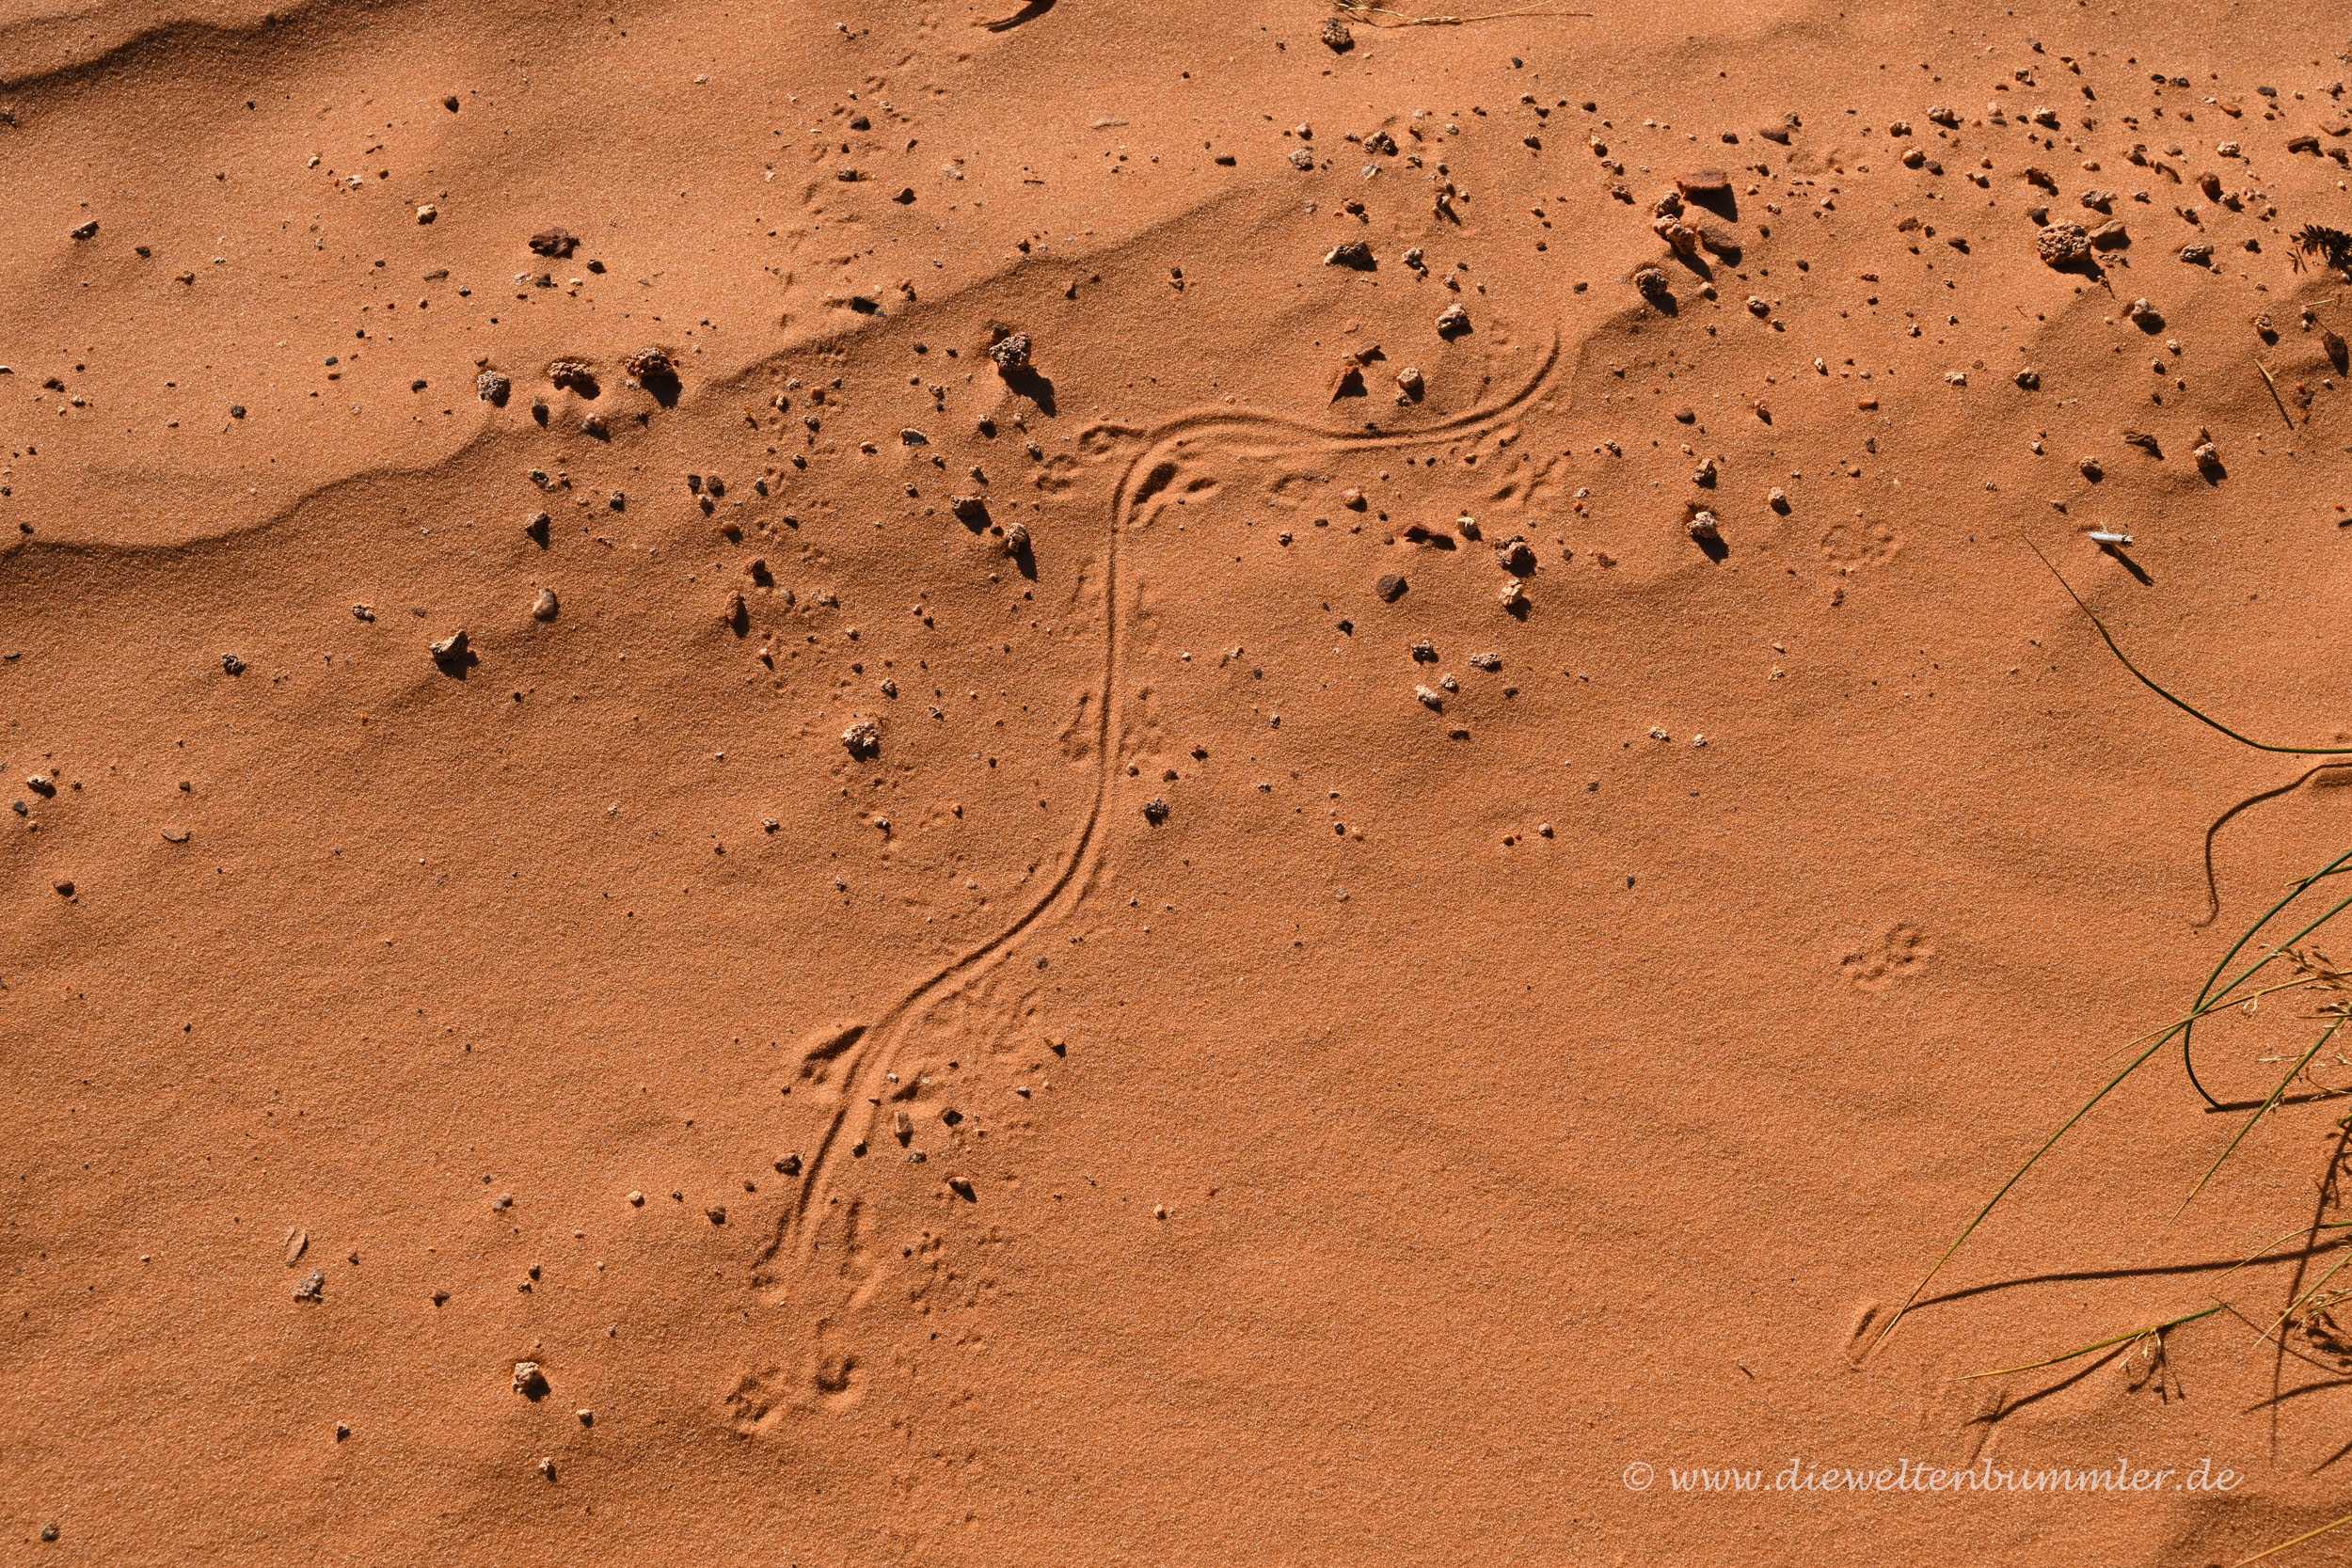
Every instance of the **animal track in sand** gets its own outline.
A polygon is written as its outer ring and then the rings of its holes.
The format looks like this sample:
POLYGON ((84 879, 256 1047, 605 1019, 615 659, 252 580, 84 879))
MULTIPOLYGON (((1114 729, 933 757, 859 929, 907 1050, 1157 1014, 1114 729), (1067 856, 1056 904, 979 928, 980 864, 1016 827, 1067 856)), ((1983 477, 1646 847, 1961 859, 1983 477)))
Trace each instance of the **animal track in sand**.
POLYGON ((1893 559, 1901 547, 1901 539, 1884 520, 1856 520, 1851 523, 1843 522, 1832 525, 1821 536, 1819 549, 1831 565, 1849 572, 1867 565, 1880 565, 1893 559))
MULTIPOLYGON (((840 1194, 848 1162, 882 1146, 898 1101, 914 1097, 898 1070, 914 1034, 983 1028, 975 1001, 1022 938, 1073 913, 1099 876, 1106 816, 1125 747, 1128 693, 1120 677, 1131 591, 1120 571, 1121 540, 1153 507, 1215 489, 1217 482, 1196 467, 1207 448, 1249 438, 1336 456, 1485 439, 1501 430, 1505 447, 1518 436, 1512 418, 1538 393, 1560 361, 1556 331, 1520 388, 1493 404, 1406 431, 1344 433, 1288 416, 1225 406, 1197 407, 1143 433, 1104 424, 1089 430, 1089 453, 1105 456, 1126 442, 1140 444, 1113 487, 1104 541, 1102 644, 1096 685, 1081 713, 1091 720, 1093 788, 1084 816, 1057 866, 994 933, 932 971, 866 1022, 838 1026, 805 1053, 800 1071, 830 1091, 832 1106, 795 1194, 755 1262, 754 1281, 774 1300, 818 1315, 814 1405, 835 1410, 854 1402, 855 1357, 841 1339, 840 1317, 872 1297, 883 1264, 861 1237, 869 1225, 858 1202, 840 1194), (842 1387, 830 1387, 824 1368, 841 1367, 842 1387)), ((724 1401, 739 1430, 764 1431, 777 1401, 763 1372, 748 1376, 724 1401)), ((1073 731, 1062 737, 1066 752, 1083 753, 1082 738, 1073 731)))
POLYGON ((1883 1308, 1882 1303, 1871 1301, 1862 1305, 1851 1323, 1843 1344, 1842 1353, 1850 1366, 1858 1369, 1864 1363, 1870 1342, 1869 1331, 1880 1319, 1883 1308))
POLYGON ((795 1370, 772 1366, 743 1373, 723 1402, 730 1422, 739 1432, 752 1435, 769 1431, 791 1409, 818 1409, 836 1414, 853 1407, 863 1395, 865 1382, 858 1355, 842 1342, 831 1324, 820 1323, 810 1353, 795 1370))
POLYGON ((1935 951, 1923 929, 1908 923, 1899 923, 1870 944, 1843 958, 1840 972, 1855 988, 1869 991, 1882 991, 1913 973, 1935 951))

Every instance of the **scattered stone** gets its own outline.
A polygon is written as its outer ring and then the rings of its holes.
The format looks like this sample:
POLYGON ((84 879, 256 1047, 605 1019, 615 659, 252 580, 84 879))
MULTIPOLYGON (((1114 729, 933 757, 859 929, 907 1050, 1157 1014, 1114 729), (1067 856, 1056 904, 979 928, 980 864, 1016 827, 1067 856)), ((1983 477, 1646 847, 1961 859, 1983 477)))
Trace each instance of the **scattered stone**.
POLYGON ((2090 247, 2087 232, 2080 224, 2068 221, 2049 225, 2038 231, 2037 247, 2042 260, 2055 269, 2079 265, 2090 259, 2090 247))
POLYGON ((1345 242, 1332 247, 1324 258, 1325 264, 1344 266, 1356 270, 1374 270, 1376 264, 1371 246, 1364 242, 1345 242))
POLYGON ((586 415, 581 423, 581 433, 595 439, 601 440, 609 439, 610 428, 606 417, 600 412, 586 415))
POLYGON ((1458 302, 1450 306, 1436 319, 1436 329, 1440 337, 1450 340, 1470 331, 1471 326, 1470 315, 1465 307, 1458 302))
POLYGON ((1423 705, 1434 711, 1443 711, 1443 698, 1441 694, 1426 686, 1415 685, 1414 691, 1417 700, 1423 705))
POLYGON ((527 1360, 516 1363, 513 1369, 512 1385, 514 1391, 534 1402, 543 1397, 549 1391, 548 1382, 540 1364, 527 1360))
POLYGON ((1498 595, 1500 604, 1507 612, 1518 614, 1524 610, 1529 603, 1522 582, 1514 577, 1505 580, 1498 595))
POLYGON ((234 653, 223 653, 221 657, 221 663, 225 673, 232 676, 241 675, 248 667, 246 661, 234 653))
POLYGON ((461 665, 465 662, 469 652, 469 637, 467 631, 461 628, 429 645, 429 652, 435 662, 447 668, 461 665))
POLYGON ((966 1201, 977 1202, 977 1196, 975 1185, 969 1178, 961 1176, 950 1176, 946 1179, 948 1187, 966 1201))
POLYGON ((1701 509, 1694 512, 1689 518, 1686 524, 1687 532, 1693 540, 1709 543, 1721 542, 1720 522, 1710 511, 1701 509))
POLYGON ((1321 41, 1336 53, 1345 54, 1354 47, 1353 34, 1346 23, 1336 17, 1327 20, 1320 35, 1321 41))
POLYGON ((1702 168, 1677 174, 1675 178, 1676 188, 1680 195, 1687 198, 1695 198, 1728 195, 1730 191, 1730 178, 1724 170, 1710 168, 1702 168))
POLYGON ((59 895, 70 899, 75 895, 76 884, 68 878, 53 880, 53 890, 59 895))
POLYGON ((622 362, 625 373, 642 386, 676 381, 676 371, 671 356, 662 349, 654 347, 641 350, 627 356, 622 362))
POLYGON ((714 1206, 705 1209, 706 1216, 708 1222, 714 1226, 723 1226, 727 1219, 727 1210, 723 1206, 714 1206))
POLYGON ((2086 456, 2077 463, 2078 470, 2086 479, 2095 483, 2104 478, 2104 467, 2095 457, 2086 456))
POLYGON ((284 1246, 284 1262, 290 1268, 295 1266, 306 1251, 309 1243, 309 1238, 306 1230, 299 1227, 290 1228, 286 1236, 284 1246))
POLYGON ((1393 603, 1408 590, 1408 583, 1403 576, 1391 573, 1381 576, 1375 582, 1374 590, 1376 595, 1385 602, 1393 603))
POLYGON ((1654 304, 1671 298, 1669 278, 1663 270, 1654 265, 1645 265, 1635 269, 1629 279, 1643 296, 1654 304))
POLYGON ((549 381, 558 388, 588 391, 594 390, 596 385, 593 366, 586 361, 571 358, 559 358, 548 365, 547 372, 549 381))
POLYGON ((2088 241, 2094 249, 2108 250, 2126 246, 2130 243, 2127 227, 2123 219, 2114 218, 2099 225, 2088 232, 2088 241))
POLYGON ((2216 246, 2207 243, 2198 242, 2184 245, 2179 253, 2179 260, 2185 263, 2202 266, 2211 264, 2216 246))
POLYGON ((1301 171, 1311 171, 1315 163, 1314 157, 1311 151, 1304 148, 1299 148, 1292 150, 1288 155, 1288 160, 1294 167, 1301 171))
POLYGON ((1163 799, 1156 797, 1144 804, 1141 811, 1149 823, 1155 827, 1164 824, 1170 815, 1170 808, 1168 802, 1163 799))
POLYGON ((1425 382, 1422 372, 1417 368, 1408 366, 1399 371, 1394 378, 1404 400, 1417 401, 1425 394, 1425 382))
POLYGON ((538 592, 531 612, 533 618, 542 622, 553 621, 559 611, 559 600, 552 589, 543 586, 538 592))
MULTIPOLYGON (((523 531, 544 548, 550 543, 551 518, 548 513, 542 512, 535 515, 525 523, 523 531)), ((373 619, 372 614, 362 619, 373 619)))
POLYGON ((2129 320, 2144 330, 2153 331, 2160 329, 2163 325, 2163 318, 2146 298, 2137 298, 2127 309, 2126 314, 2129 320))
POLYGON ((1496 546, 1497 562, 1506 571, 1516 576, 1524 576, 1533 571, 1536 564, 1536 556, 1532 546, 1522 538, 1514 538, 1496 546))
POLYGON ((90 219, 70 230, 70 238, 77 242, 86 241, 93 237, 99 230, 99 222, 95 219, 90 219))
POLYGON ((841 734, 841 742, 853 757, 863 760, 879 754, 880 734, 877 722, 868 717, 853 721, 841 734))
POLYGON ((562 228, 551 228, 532 235, 528 242, 529 248, 535 254, 551 259, 567 259, 573 254, 579 243, 579 239, 562 228))
POLYGON ((2033 368, 2022 368, 2013 375, 2014 384, 2022 389, 2030 390, 2039 390, 2041 384, 2041 378, 2038 370, 2033 368))
POLYGON ((1486 651, 1471 656, 1469 661, 1471 666, 1484 672, 1492 673, 1500 671, 1502 667, 1502 659, 1499 654, 1489 651, 1486 651))
POLYGON ((430 203, 418 206, 415 213, 416 220, 420 225, 429 225, 435 222, 437 217, 437 208, 430 203))
POLYGON ((293 1298, 298 1302, 314 1304, 323 1302, 324 1291, 326 1276, 323 1270, 313 1268, 294 1290, 293 1298))
POLYGON ((2201 472, 2210 478, 2218 476, 2224 471, 2222 463, 2217 448, 2210 439, 2203 439, 2193 449, 2192 455, 2201 472))
POLYGON ((1025 333, 1012 333, 994 343, 989 350, 990 357, 1001 372, 1008 374, 1028 368, 1033 346, 1030 337, 1025 333))
POLYGON ((502 407, 509 402, 512 387, 511 378, 497 370, 485 370, 477 376, 477 389, 480 400, 502 407))
POLYGON ((1653 231, 1677 254, 1687 257, 1696 256, 1699 245, 1699 237, 1696 230, 1675 216, 1659 216, 1651 225, 1653 231))
POLYGON ((1028 556, 1032 549, 1032 536, 1026 523, 1015 522, 1006 527, 1004 547, 1007 555, 1018 558, 1028 556))
POLYGON ((787 1154, 774 1162, 774 1168, 780 1175, 794 1176, 799 1175, 803 1167, 802 1156, 795 1152, 787 1154))

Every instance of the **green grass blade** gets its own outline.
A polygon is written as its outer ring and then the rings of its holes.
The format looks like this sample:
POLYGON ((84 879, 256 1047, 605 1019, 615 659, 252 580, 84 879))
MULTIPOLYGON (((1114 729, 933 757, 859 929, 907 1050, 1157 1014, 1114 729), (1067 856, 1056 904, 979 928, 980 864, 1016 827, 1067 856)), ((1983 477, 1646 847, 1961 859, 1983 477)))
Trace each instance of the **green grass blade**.
POLYGON ((2065 1120, 2003 1184, 1940 1256, 1873 1339, 1871 1350, 1885 1342, 1942 1268, 1996 1207, 2042 1157, 2094 1107, 2180 1033, 2185 1024, 2175 1023, 2156 1033, 2153 1042, 2065 1120))
POLYGON ((2237 960, 2237 955, 2247 949, 2248 944, 2290 905, 2311 892, 2323 877, 2336 877, 2346 861, 2352 861, 2352 847, 2328 862, 2327 865, 2294 886, 2294 891, 2270 908, 2270 912, 2251 925, 2214 968, 2214 974, 2207 975, 2203 990, 2197 993, 2197 1007, 2190 1015, 2190 1027, 2181 1033, 2181 1064, 2205 1102, 2216 1110, 2220 1110, 2220 1101, 2217 1101, 2197 1079, 2197 1064, 2190 1061, 2190 1050, 2195 1044, 2192 1035, 2197 1018, 2214 1010, 2208 1004, 2217 1006, 2222 999, 2258 974, 2261 969, 2291 947, 2352 907, 2352 898, 2346 898, 2297 933, 2278 945, 2249 966, 2236 980, 2231 980, 2216 998, 2214 987, 2225 971, 2237 960))
POLYGON ((2232 1568, 2243 1568, 2247 1565, 2284 1551, 2334 1530, 2347 1524, 2352 1524, 2352 1513, 2241 1560, 2232 1568))
POLYGON ((2157 1030, 2137 1037, 2125 1046, 2153 1042, 2070 1116, 2008 1180, 1947 1248, 1870 1342, 1873 1353, 1893 1332, 1943 1267, 2022 1179, 2087 1114, 2197 1019, 2223 1005, 2235 1006, 2280 991, 2301 988, 2315 983, 2307 977, 2257 990, 2250 995, 2227 1004, 2217 1002, 2157 1030))
POLYGON ((2026 540, 2028 546, 2094 626, 2108 648, 2128 672, 2151 690, 2192 717, 2242 744, 2261 751, 2293 754, 2352 755, 2352 747, 2314 747, 2273 744, 2252 739, 2178 697, 2142 672, 2125 654, 2096 613, 2072 587, 2038 546, 2029 538, 2026 540))
POLYGON ((2226 1302, 2162 1323, 2133 1330, 2038 1362, 1989 1371, 1967 1374, 1961 1380, 1976 1380, 2036 1370, 2064 1363, 2118 1345, 2137 1340, 2152 1334, 2160 1334, 2169 1330, 2230 1309, 2226 1302))
POLYGON ((2239 1146, 2259 1120, 2276 1106, 2293 1082, 2344 1024, 2346 1018, 2340 1016, 2321 1035, 2282 1078, 2264 1102, 2245 1122, 2217 1160, 2184 1200, 2172 1217, 2175 1221, 2196 1198, 2239 1146))

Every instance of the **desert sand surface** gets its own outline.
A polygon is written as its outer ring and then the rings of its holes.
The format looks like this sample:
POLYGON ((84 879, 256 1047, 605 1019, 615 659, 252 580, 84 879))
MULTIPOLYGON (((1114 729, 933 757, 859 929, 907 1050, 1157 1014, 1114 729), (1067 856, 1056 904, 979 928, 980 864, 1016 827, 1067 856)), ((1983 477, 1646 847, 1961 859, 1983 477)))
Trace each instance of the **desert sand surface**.
MULTIPOLYGON (((2352 275, 2304 227, 2352 228, 2345 18, 2325 7, 1738 3, 1400 24, 1298 0, 1195 8, 1029 0, 655 5, 7 0, 0 15, 0 1541, 20 1563, 2233 1563, 2352 1512, 2352 1332, 2339 1331, 2343 1050, 2295 1067, 2344 989, 2327 976, 2198 1032, 2204 1104, 2169 1044, 2076 1125, 1897 1315, 1960 1229, 2296 879, 2343 852, 2352 818, 2318 758, 2243 748, 2132 680, 2058 576, 2167 689, 2262 742, 2344 746, 2352 275), (2110 1468, 2120 1491, 1956 1481, 2110 1468), (2295 1081, 2185 1210, 2181 1204, 2284 1072, 2295 1081)), ((2352 1529, 2265 1560, 2346 1561, 2352 1529)))

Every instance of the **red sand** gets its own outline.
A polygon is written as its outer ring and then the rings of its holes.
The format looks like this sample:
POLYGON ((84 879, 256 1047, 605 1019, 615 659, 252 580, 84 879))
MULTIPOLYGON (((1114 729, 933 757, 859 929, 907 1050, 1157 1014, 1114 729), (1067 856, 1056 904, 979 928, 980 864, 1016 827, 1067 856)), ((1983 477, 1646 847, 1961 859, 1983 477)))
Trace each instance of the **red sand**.
MULTIPOLYGON (((579 8, 422 4, 0 7, 0 1014, 8 1137, 0 1506, 8 1561, 1287 1562, 2227 1562, 2343 1513, 2348 1344, 2260 1333, 2327 1264, 2334 1111, 2290 1105, 2169 1226, 2232 1130, 2161 1060, 2088 1120, 1962 1251, 1895 1337, 1862 1352, 1950 1236, 2287 881, 2343 847, 2342 796, 2314 781, 2220 830, 2209 924, 2202 843, 2217 816, 2309 765, 2236 749, 2129 681, 2025 543, 2038 542, 2148 668, 2258 736, 2336 744, 2348 400, 2322 334, 2352 324, 2344 277, 2292 254, 2301 224, 2346 225, 2344 63, 2298 8, 1725 7, 1354 31, 1337 52, 1314 6, 982 8, 579 8), (1805 1468, 2094 1468, 2170 1473, 2124 1496, 1775 1490, 1805 1468), (1971 1381, 2222 1299, 2238 1307, 2117 1359, 1971 1381), (1651 222, 1677 174, 1729 175, 1695 227, 1720 252, 1678 258, 1651 222), (2071 272, 2037 257, 2038 207, 2128 237, 2071 272), (1721 1468, 1762 1477, 1755 1496, 1690 1490, 1721 1468)), ((2258 1024, 2204 1046, 2207 1082, 2259 1100, 2276 1042, 2258 1024)))

